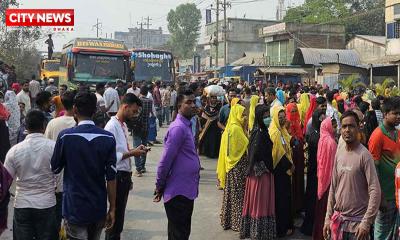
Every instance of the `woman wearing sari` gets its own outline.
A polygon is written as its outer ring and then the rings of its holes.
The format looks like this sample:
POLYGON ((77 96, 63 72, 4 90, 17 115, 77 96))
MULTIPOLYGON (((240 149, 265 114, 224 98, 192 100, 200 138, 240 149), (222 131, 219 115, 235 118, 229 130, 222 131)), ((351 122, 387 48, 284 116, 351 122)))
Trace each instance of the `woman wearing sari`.
POLYGON ((320 137, 318 145, 317 160, 318 189, 317 194, 318 198, 315 210, 315 217, 313 235, 313 240, 323 240, 323 229, 325 218, 327 206, 329 191, 333 168, 335 156, 337 148, 337 144, 335 140, 335 131, 334 125, 336 125, 336 121, 328 117, 321 124, 320 133, 320 137))
POLYGON ((300 100, 298 105, 298 109, 300 116, 301 123, 304 127, 307 123, 305 122, 305 118, 310 105, 310 101, 309 94, 307 93, 302 93, 300 96, 300 100))
POLYGON ((292 137, 290 143, 292 148, 293 158, 292 158, 295 170, 292 177, 293 201, 294 212, 296 213, 300 212, 303 208, 304 194, 304 172, 305 166, 304 147, 304 143, 303 132, 301 127, 300 118, 299 112, 295 103, 289 103, 286 108, 286 115, 287 121, 290 125, 289 129, 289 133, 292 137))
POLYGON ((269 107, 265 105, 258 105, 255 110, 255 125, 250 137, 250 143, 248 148, 249 164, 247 171, 246 187, 242 215, 240 230, 240 239, 250 238, 254 240, 272 239, 276 237, 275 208, 275 193, 274 178, 272 173, 273 169, 272 150, 273 145, 269 136, 268 129, 271 119, 269 115, 269 107))
POLYGON ((276 93, 276 95, 277 99, 281 102, 282 106, 285 105, 286 101, 285 100, 285 93, 282 91, 284 90, 278 89, 276 93))
POLYGON ((21 124, 20 121, 20 114, 21 114, 16 95, 14 91, 10 90, 8 90, 5 95, 5 101, 4 105, 9 112, 10 116, 7 122, 7 123, 9 130, 9 134, 10 142, 11 146, 13 146, 17 143, 18 133, 21 124))
POLYGON ((321 123, 325 118, 325 112, 322 110, 318 110, 313 113, 312 120, 312 124, 308 131, 306 135, 306 141, 308 145, 308 156, 307 179, 305 199, 307 200, 305 203, 305 217, 302 225, 300 230, 304 235, 311 236, 313 232, 314 219, 315 215, 315 206, 317 199, 317 188, 318 184, 317 171, 317 156, 318 144, 320 136, 320 127, 321 123))
POLYGON ((210 96, 201 116, 200 122, 202 126, 202 131, 199 136, 199 146, 200 154, 208 157, 209 158, 217 158, 219 153, 220 144, 221 138, 221 132, 217 124, 218 122, 219 113, 221 106, 218 101, 216 96, 210 96))
POLYGON ((221 144, 221 148, 224 152, 221 153, 217 168, 220 185, 224 190, 223 200, 221 214, 221 224, 224 230, 231 229, 235 231, 240 231, 241 218, 245 191, 246 171, 248 167, 248 163, 246 151, 249 141, 245 133, 244 126, 247 123, 243 114, 246 108, 242 106, 238 104, 231 107, 228 123, 222 137, 221 144))
POLYGON ((270 137, 272 141, 273 145, 272 153, 274 170, 275 197, 276 221, 277 237, 283 237, 286 235, 292 235, 294 231, 292 211, 292 199, 291 176, 294 169, 292 161, 292 151, 290 145, 291 138, 285 126, 286 120, 285 109, 282 107, 276 107, 269 130, 270 137))
POLYGON ((314 112, 317 107, 317 103, 316 98, 314 95, 310 95, 310 105, 307 111, 304 122, 303 129, 303 135, 306 135, 307 129, 307 127, 311 118, 312 118, 314 112))

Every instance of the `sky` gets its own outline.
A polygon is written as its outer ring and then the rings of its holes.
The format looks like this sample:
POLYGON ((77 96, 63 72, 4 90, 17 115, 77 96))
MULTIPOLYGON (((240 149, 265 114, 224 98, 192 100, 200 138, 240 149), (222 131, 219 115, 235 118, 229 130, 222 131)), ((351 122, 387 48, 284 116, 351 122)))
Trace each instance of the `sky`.
MULTIPOLYGON (((175 8, 180 4, 185 3, 195 3, 201 11, 203 16, 202 25, 205 25, 205 9, 210 8, 211 4, 215 4, 216 0, 70 0, 66 1, 50 0, 19 0, 20 8, 70 8, 75 9, 75 30, 72 32, 58 32, 52 37, 55 45, 55 51, 61 51, 62 45, 74 38, 79 37, 96 37, 96 29, 92 26, 96 24, 97 17, 102 25, 102 29, 99 35, 104 38, 117 31, 128 31, 128 27, 139 27, 137 24, 147 17, 151 17, 150 28, 157 28, 162 27, 167 33, 167 22, 166 18, 169 11, 175 8)), ((263 19, 274 20, 275 17, 278 0, 227 0, 232 3, 232 8, 228 9, 227 13, 228 17, 243 17, 255 19, 263 19)), ((305 0, 285 0, 287 4, 295 6, 300 4, 305 0)), ((36 42, 39 49, 44 50, 48 48, 43 43, 45 39, 41 39, 36 42)), ((215 21, 215 17, 213 12, 213 21, 215 21)))

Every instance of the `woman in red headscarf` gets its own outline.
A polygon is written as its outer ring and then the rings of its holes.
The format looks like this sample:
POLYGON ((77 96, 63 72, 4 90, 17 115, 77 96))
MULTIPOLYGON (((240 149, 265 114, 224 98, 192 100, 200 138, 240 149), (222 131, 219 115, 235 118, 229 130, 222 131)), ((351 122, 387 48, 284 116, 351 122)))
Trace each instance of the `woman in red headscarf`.
POLYGON ((299 212, 303 209, 304 193, 304 170, 305 166, 304 147, 304 138, 303 131, 301 126, 300 115, 296 103, 289 103, 286 108, 286 114, 288 122, 291 125, 288 127, 289 133, 292 137, 291 141, 291 145, 293 154, 293 162, 295 169, 292 179, 293 197, 293 201, 295 213, 299 212))

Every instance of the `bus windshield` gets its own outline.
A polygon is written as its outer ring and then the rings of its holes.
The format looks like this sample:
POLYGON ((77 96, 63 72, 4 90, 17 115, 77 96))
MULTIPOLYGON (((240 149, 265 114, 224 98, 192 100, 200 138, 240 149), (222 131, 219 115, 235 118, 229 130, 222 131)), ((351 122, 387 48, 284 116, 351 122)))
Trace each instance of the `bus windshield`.
POLYGON ((135 80, 144 80, 149 81, 153 80, 170 81, 172 80, 172 72, 173 58, 171 53, 159 51, 134 51, 132 54, 132 60, 134 63, 134 70, 133 68, 135 80))
POLYGON ((121 56, 113 56, 97 55, 77 54, 76 58, 75 67, 75 74, 74 81, 102 81, 107 80, 123 79, 125 71, 125 59, 121 56))
POLYGON ((57 71, 59 71, 60 63, 58 62, 45 62, 44 65, 44 70, 52 72, 57 71))

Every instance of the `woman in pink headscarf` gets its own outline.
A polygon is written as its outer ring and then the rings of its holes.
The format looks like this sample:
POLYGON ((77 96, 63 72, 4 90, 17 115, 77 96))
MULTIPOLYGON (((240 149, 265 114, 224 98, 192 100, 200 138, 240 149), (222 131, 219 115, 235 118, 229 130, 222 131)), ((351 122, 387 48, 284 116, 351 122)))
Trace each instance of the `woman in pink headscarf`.
POLYGON ((321 123, 320 132, 320 137, 318 146, 317 161, 318 193, 317 191, 318 200, 316 206, 314 226, 313 235, 313 240, 323 240, 323 228, 327 205, 330 185, 334 163, 335 156, 337 148, 337 144, 335 140, 335 134, 337 125, 336 120, 328 117, 321 123))

